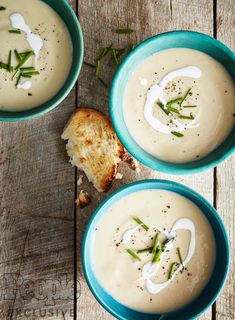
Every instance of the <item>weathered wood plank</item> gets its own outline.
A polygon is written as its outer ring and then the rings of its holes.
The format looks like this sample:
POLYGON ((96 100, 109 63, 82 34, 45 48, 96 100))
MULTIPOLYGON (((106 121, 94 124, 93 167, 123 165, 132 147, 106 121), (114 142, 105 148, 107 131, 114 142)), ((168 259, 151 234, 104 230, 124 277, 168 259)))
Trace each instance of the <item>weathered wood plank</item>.
MULTIPOLYGON (((76 93, 74 89, 66 100, 53 111, 37 119, 15 123, 0 123, 0 193, 1 197, 0 212, 0 272, 1 276, 0 285, 0 319, 41 319, 45 318, 56 319, 73 319, 73 314, 74 303, 73 299, 74 259, 74 188, 75 170, 68 164, 63 142, 60 137, 63 128, 75 105, 76 93), (73 283, 63 284, 62 274, 65 274, 73 283), (28 290, 22 283, 23 279, 28 279, 28 290), (4 281, 4 274, 13 274, 6 277, 8 284, 4 281), (53 294, 53 282, 56 286, 56 293, 53 294), (42 291, 40 295, 40 282, 42 291), (62 281, 61 286, 57 281, 62 281)), ((69 1, 75 8, 77 1, 69 1)))
MULTIPOLYGON (((235 169, 235 157, 232 157, 217 167, 217 207, 227 228, 230 240, 231 256, 231 260, 229 276, 226 285, 216 303, 216 319, 221 320, 230 320, 234 319, 235 313, 235 287, 234 285, 235 273, 235 206, 234 202, 235 196, 235 179, 234 175, 235 169)), ((235 14, 235 2, 232 0, 227 0, 223 1, 219 0, 217 2, 217 39, 225 43, 235 51, 235 22, 234 18, 235 14)))
MULTIPOLYGON (((138 43, 152 35, 170 30, 181 29, 192 29, 213 35, 213 13, 212 2, 195 0, 189 1, 184 0, 170 1, 160 0, 156 1, 150 0, 121 0, 117 1, 113 0, 98 1, 86 0, 78 0, 78 11, 83 30, 85 43, 85 61, 93 63, 98 54, 100 48, 113 42, 121 47, 128 44, 133 41, 138 43), (126 36, 120 36, 112 32, 119 27, 129 27, 136 30, 135 35, 126 36)), ((87 190, 92 196, 92 205, 82 210, 78 210, 77 214, 78 244, 78 277, 81 284, 81 297, 78 302, 78 318, 86 320, 95 319, 113 319, 97 303, 88 289, 82 274, 81 265, 81 257, 80 253, 82 236, 86 225, 89 218, 96 207, 108 194, 98 194, 86 181, 80 188, 87 190)), ((201 174, 190 176, 171 176, 158 173, 141 166, 141 173, 137 174, 129 169, 126 165, 122 165, 119 171, 125 175, 121 181, 116 181, 110 192, 122 185, 132 181, 149 178, 158 178, 171 179, 182 183, 191 186, 202 194, 212 203, 213 201, 213 169, 201 174)), ((84 65, 80 79, 78 91, 78 102, 79 106, 91 106, 108 113, 108 90, 103 87, 94 76, 94 70, 84 65)), ((109 83, 113 75, 113 69, 110 63, 106 62, 102 69, 102 77, 109 83)), ((201 319, 211 319, 211 311, 209 310, 201 319)))

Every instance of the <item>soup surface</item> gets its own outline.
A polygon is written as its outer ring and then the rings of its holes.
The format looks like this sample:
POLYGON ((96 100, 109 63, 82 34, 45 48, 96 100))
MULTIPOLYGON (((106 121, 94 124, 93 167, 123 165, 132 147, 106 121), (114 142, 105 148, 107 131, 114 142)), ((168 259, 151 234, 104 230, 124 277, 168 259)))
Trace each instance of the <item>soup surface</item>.
POLYGON ((199 51, 183 48, 163 50, 148 58, 138 66, 128 80, 124 96, 123 107, 124 119, 130 133, 136 142, 147 152, 160 159, 175 163, 182 163, 196 160, 207 155, 224 141, 233 128, 235 116, 235 89, 233 80, 223 66, 209 56, 199 51))
POLYGON ((5 10, 0 10, 0 110, 18 111, 35 107, 51 99, 62 87, 70 71, 72 60, 72 45, 69 33, 65 24, 56 12, 49 6, 45 3, 39 0, 1 0, 1 5, 5 10))
POLYGON ((175 193, 163 190, 143 190, 124 197, 113 205, 102 218, 95 231, 93 245, 93 262, 96 275, 100 283, 107 292, 123 304, 133 309, 146 312, 166 312, 186 305, 199 295, 208 281, 212 273, 215 260, 215 242, 213 233, 208 221, 198 207, 186 198, 175 193))

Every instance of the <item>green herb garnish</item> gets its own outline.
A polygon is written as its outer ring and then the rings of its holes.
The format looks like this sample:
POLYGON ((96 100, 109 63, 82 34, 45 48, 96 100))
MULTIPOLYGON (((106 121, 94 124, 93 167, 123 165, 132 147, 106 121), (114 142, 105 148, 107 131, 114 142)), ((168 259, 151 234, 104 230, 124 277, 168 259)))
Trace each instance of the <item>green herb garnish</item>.
POLYGON ((158 233, 157 233, 154 239, 153 250, 152 251, 153 255, 155 255, 157 250, 159 235, 158 233))
POLYGON ((180 105, 181 106, 183 102, 184 102, 188 95, 191 90, 191 88, 189 88, 186 92, 184 96, 183 96, 181 100, 180 105))
POLYGON ((11 62, 12 58, 12 52, 10 49, 8 57, 8 71, 11 72, 12 70, 11 62))
POLYGON ((126 49, 124 48, 122 49, 115 49, 116 51, 116 58, 118 59, 124 54, 126 49))
POLYGON ((171 134, 177 137, 183 137, 184 135, 182 133, 174 131, 171 131, 171 134))
POLYGON ((100 73, 100 60, 96 60, 96 64, 95 73, 96 77, 98 77, 100 73))
MULTIPOLYGON (((34 53, 33 51, 30 51, 26 54, 25 55, 23 59, 22 59, 16 67, 15 70, 17 70, 24 65, 31 56, 35 54, 34 53)), ((21 57, 21 54, 20 55, 21 57)))
POLYGON ((179 117, 180 119, 193 120, 194 118, 192 115, 190 116, 179 115, 179 117))
POLYGON ((38 75, 41 73, 37 71, 32 71, 30 72, 26 72, 22 74, 26 75, 30 75, 30 76, 34 75, 38 75))
POLYGON ((183 262, 180 250, 177 246, 177 252, 181 265, 183 265, 183 262))
POLYGON ((163 247, 167 246, 165 245, 167 244, 175 239, 175 237, 170 237, 172 238, 167 238, 162 244, 163 247))
POLYGON ((133 220, 138 224, 142 226, 142 228, 146 230, 147 232, 149 229, 150 228, 137 217, 133 217, 133 220))
POLYGON ((188 105, 184 106, 181 107, 185 108, 196 108, 198 106, 196 105, 188 105))
POLYGON ((0 68, 3 69, 8 70, 8 64, 7 64, 0 62, 0 68))
POLYGON ((168 111, 173 113, 180 114, 179 110, 170 106, 168 106, 168 103, 166 107, 168 108, 168 111))
POLYGON ((8 30, 9 33, 17 34, 21 34, 21 31, 19 30, 8 30))
POLYGON ((168 275, 168 280, 172 278, 173 270, 176 264, 175 262, 171 264, 168 275))
POLYGON ((100 60, 106 56, 110 51, 112 48, 113 44, 112 42, 109 46, 101 49, 101 52, 98 58, 98 60, 100 60))
POLYGON ((155 263, 160 261, 160 257, 161 255, 164 251, 161 249, 159 247, 154 255, 152 262, 155 263))
POLYGON ((141 261, 140 257, 134 252, 130 249, 125 250, 135 259, 139 261, 141 261))
POLYGON ((165 114, 169 116, 169 113, 171 112, 169 112, 167 107, 164 107, 162 103, 161 102, 157 102, 157 104, 162 110, 165 114))
POLYGON ((175 103, 180 103, 181 102, 183 97, 178 97, 180 98, 173 99, 168 101, 167 104, 168 105, 177 104, 175 103))
POLYGON ((15 85, 17 87, 19 83, 22 76, 22 73, 20 72, 15 85))
POLYGON ((23 67, 19 69, 22 71, 35 71, 35 67, 23 67))
POLYGON ((115 49, 112 49, 112 53, 111 51, 112 55, 112 58, 113 62, 116 67, 119 65, 118 59, 117 58, 115 49))
POLYGON ((141 249, 137 250, 137 254, 142 253, 143 253, 147 252, 152 253, 153 247, 147 247, 149 248, 141 249))
POLYGON ((130 34, 134 32, 134 30, 130 28, 119 28, 121 29, 118 29, 117 28, 116 33, 121 34, 130 34))
POLYGON ((15 48, 14 52, 16 57, 19 62, 21 61, 21 58, 19 53, 15 48))
POLYGON ((0 6, 0 11, 6 10, 6 7, 0 6))

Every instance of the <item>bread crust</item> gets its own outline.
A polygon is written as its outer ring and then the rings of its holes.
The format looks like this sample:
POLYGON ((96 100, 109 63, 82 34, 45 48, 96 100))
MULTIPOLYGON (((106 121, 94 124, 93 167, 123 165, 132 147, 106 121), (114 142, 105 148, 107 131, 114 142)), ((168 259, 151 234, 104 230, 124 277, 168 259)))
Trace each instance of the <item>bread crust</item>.
MULTIPOLYGON (((98 185, 95 185, 94 181, 97 180, 97 175, 95 178, 94 175, 87 178, 93 183, 99 192, 107 191, 110 187, 117 174, 117 168, 118 164, 123 158, 126 153, 115 132, 108 116, 107 116, 93 108, 82 107, 75 110, 71 116, 65 127, 62 135, 62 139, 77 141, 78 145, 82 143, 83 152, 89 154, 89 150, 92 150, 92 159, 89 159, 79 154, 77 162, 75 165, 81 170, 83 166, 87 166, 87 170, 89 171, 89 167, 94 166, 95 161, 97 161, 97 169, 105 170, 102 174, 102 178, 98 181, 98 185), (92 148, 96 145, 99 140, 100 150, 107 151, 107 158, 106 156, 106 152, 104 152, 104 160, 106 163, 102 163, 100 155, 96 154, 92 148), (95 131, 93 136, 91 130, 95 131), (108 145, 108 150, 106 145, 108 145)), ((85 173, 87 173, 85 169, 85 173)))

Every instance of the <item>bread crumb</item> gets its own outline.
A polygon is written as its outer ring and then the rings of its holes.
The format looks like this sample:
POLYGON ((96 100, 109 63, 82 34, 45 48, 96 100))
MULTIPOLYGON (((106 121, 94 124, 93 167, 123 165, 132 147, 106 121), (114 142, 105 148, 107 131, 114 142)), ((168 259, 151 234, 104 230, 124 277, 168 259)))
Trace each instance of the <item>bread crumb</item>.
POLYGON ((88 193, 82 190, 81 190, 79 194, 79 195, 75 201, 76 204, 78 208, 83 208, 89 205, 91 201, 91 199, 88 193))
POLYGON ((77 186, 81 186, 83 182, 84 175, 80 174, 82 175, 79 175, 77 182, 77 186))
POLYGON ((130 168, 138 173, 140 172, 139 163, 135 159, 131 157, 127 162, 129 163, 130 168))
POLYGON ((119 180, 123 178, 123 174, 119 173, 117 173, 116 178, 116 179, 120 179, 119 180))

